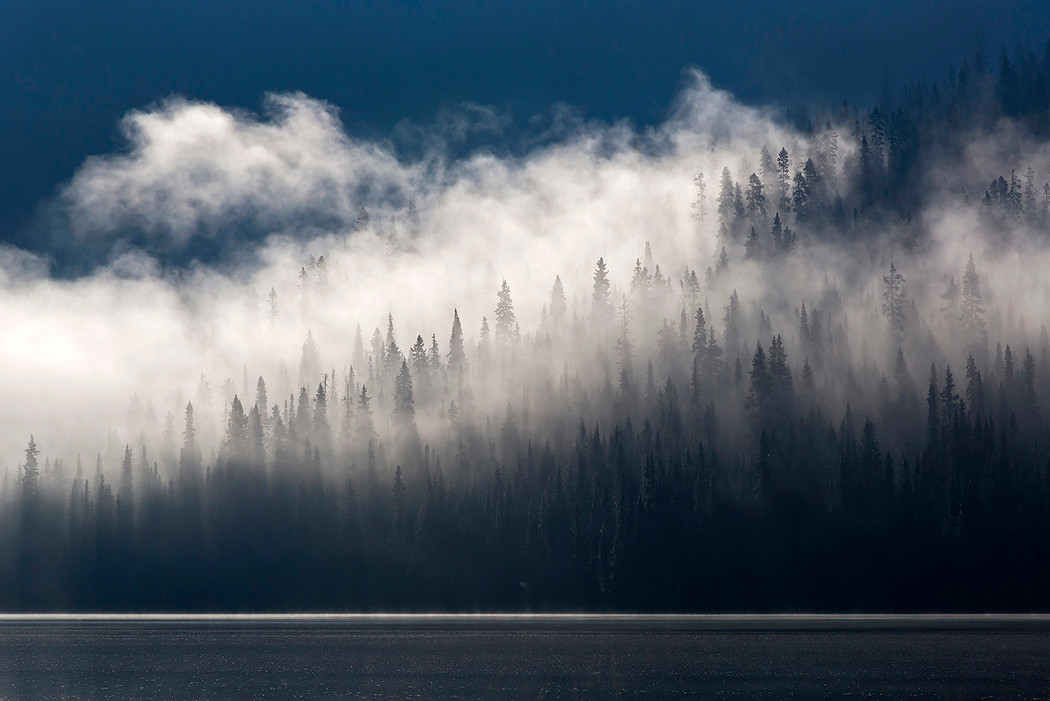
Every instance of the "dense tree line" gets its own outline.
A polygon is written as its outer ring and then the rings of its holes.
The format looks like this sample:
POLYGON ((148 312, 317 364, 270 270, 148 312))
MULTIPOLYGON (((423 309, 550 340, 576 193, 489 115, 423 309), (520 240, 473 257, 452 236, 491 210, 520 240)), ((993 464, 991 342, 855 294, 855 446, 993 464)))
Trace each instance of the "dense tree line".
MULTIPOLYGON (((1047 113, 1050 45, 1041 58, 1024 46, 992 72, 978 55, 941 84, 912 86, 860 116, 847 106, 827 118, 807 154, 763 146, 751 174, 721 170, 710 207, 705 173, 695 174, 697 230, 717 232, 719 255, 701 272, 681 261, 662 269, 648 243, 632 270, 615 270, 599 257, 582 297, 568 298, 560 275, 525 293, 545 298, 540 324, 522 329, 507 280, 497 288, 492 315, 467 321, 451 308, 441 330, 400 337, 392 315, 368 337, 359 325, 351 348, 324 348, 307 332, 295 376, 244 377, 215 388, 203 375, 195 394, 159 419, 151 404, 132 400, 127 433, 91 456, 51 454, 30 437, 22 459, 0 487, 0 606, 8 610, 606 609, 629 610, 1014 610, 1046 608, 1050 589, 1050 453, 1040 400, 1050 396, 1050 342, 1043 319, 1016 318, 1009 289, 995 289, 974 256, 954 262, 935 309, 921 308, 909 291, 910 262, 876 254, 849 291, 829 276, 812 294, 789 280, 820 275, 818 249, 877 225, 903 231, 923 203, 918 183, 924 163, 989 118, 1034 122, 1047 113), (765 272, 763 290, 743 286, 765 272)), ((1027 165, 1020 175, 994 180, 983 199, 957 192, 959 205, 975 208, 989 236, 1047 232, 1050 189, 1027 165)), ((330 259, 310 259, 299 272, 304 311, 312 285, 329 285, 330 259)), ((271 319, 281 313, 281 296, 272 288, 263 307, 271 319)), ((423 226, 413 205, 405 215, 414 231, 423 226)), ((363 208, 357 226, 372 226, 363 208)))

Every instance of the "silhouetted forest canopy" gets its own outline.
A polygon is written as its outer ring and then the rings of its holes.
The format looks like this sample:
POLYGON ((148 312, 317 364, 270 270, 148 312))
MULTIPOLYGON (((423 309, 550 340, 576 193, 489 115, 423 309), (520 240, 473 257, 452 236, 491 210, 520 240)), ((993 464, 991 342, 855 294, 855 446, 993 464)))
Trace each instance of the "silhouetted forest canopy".
MULTIPOLYGON (((661 260, 659 211, 632 268, 618 268, 594 251, 587 279, 569 279, 557 260, 530 261, 531 280, 477 291, 492 300, 484 318, 467 318, 452 306, 426 328, 403 329, 396 318, 355 319, 347 301, 353 345, 328 348, 308 330, 291 370, 239 376, 201 379, 192 394, 164 406, 148 396, 129 397, 127 423, 98 446, 52 447, 30 436, 17 466, 6 469, 0 489, 0 608, 7 610, 328 610, 923 611, 1046 610, 1050 604, 1050 435, 1041 402, 1050 398, 1050 288, 1046 271, 989 276, 985 256, 960 249, 944 279, 928 277, 926 217, 933 177, 947 208, 972 213, 983 235, 1003 249, 1044 246, 1050 238, 1050 171, 1037 172, 1038 159, 999 163, 984 192, 968 191, 951 180, 973 135, 1008 126, 1045 147, 1050 136, 1050 42, 1040 51, 1024 43, 994 60, 974 55, 943 80, 907 87, 869 107, 812 107, 801 117, 808 150, 756 143, 745 170, 696 171, 691 218, 698 236, 714 232, 717 257, 661 260), (544 299, 538 325, 515 314, 515 296, 544 299), (825 265, 829 248, 850 260, 848 279, 825 265)), ((353 264, 334 249, 302 262, 297 289, 271 288, 251 306, 250 322, 265 327, 337 295, 353 264)), ((428 213, 411 202, 392 220, 361 208, 356 228, 424 236, 428 213)))

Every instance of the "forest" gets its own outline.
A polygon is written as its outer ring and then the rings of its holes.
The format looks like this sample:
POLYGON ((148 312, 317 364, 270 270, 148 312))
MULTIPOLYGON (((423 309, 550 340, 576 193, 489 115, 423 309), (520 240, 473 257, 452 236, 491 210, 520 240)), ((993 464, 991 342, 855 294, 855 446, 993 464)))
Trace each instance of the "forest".
MULTIPOLYGON (((689 197, 654 203, 647 229, 633 232, 631 260, 595 245, 585 260, 529 259, 528 275, 507 276, 497 267, 468 277, 476 318, 432 289, 387 292, 417 296, 427 324, 364 313, 354 307, 355 258, 325 237, 285 272, 287 280, 243 288, 234 307, 263 339, 247 357, 222 357, 226 375, 194 370, 195 384, 163 396, 138 388, 120 399, 127 412, 91 443, 39 430, 16 439, 24 446, 0 482, 0 608, 7 611, 1042 611, 1050 606, 1050 427, 1040 402, 1050 398, 1050 280, 1045 263, 1050 233, 1050 42, 1040 49, 1024 43, 992 60, 976 53, 942 79, 885 91, 873 105, 816 105, 790 110, 791 143, 754 143, 730 163, 695 168, 677 187, 689 197), (982 158, 981 173, 973 173, 970 145, 984 138, 1009 144, 982 158), (340 341, 312 322, 339 304, 340 341), (667 242, 682 221, 691 254, 667 242), (295 357, 273 358, 265 348, 287 347, 293 329, 295 357), (956 222, 950 237, 935 222, 956 222)), ((379 239, 384 260, 404 256, 437 225, 425 199, 406 198, 395 206, 360 206, 345 236, 379 239)), ((93 422, 90 396, 78 409, 83 425, 93 422)))

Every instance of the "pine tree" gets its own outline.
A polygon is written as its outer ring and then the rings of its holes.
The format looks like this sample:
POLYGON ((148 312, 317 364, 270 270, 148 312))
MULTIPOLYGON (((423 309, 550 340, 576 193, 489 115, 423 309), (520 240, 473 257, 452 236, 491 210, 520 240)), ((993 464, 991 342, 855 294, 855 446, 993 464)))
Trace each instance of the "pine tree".
POLYGON ((906 316, 906 296, 904 288, 905 279, 897 270, 893 262, 891 261, 888 275, 882 276, 884 285, 882 310, 889 323, 891 340, 894 347, 900 346, 903 341, 906 316))
POLYGON ((37 497, 39 490, 40 471, 39 466, 39 451, 33 435, 32 434, 25 450, 25 461, 22 467, 21 475, 23 500, 30 502, 37 497))
POLYGON ((874 203, 875 183, 875 178, 874 167, 872 163, 872 158, 871 149, 866 135, 862 135, 859 151, 859 161, 858 166, 859 170, 860 190, 862 198, 862 206, 868 206, 874 203))
POLYGON ((448 365, 449 372, 454 378, 458 378, 464 371, 466 366, 466 358, 464 346, 462 326, 458 314, 458 309, 454 309, 454 316, 449 344, 448 365))
POLYGON ((394 376, 405 359, 395 339, 392 317, 392 313, 388 313, 388 325, 383 350, 383 363, 386 376, 394 376))
POLYGON ((406 361, 403 361, 396 380, 394 402, 394 412, 399 441, 402 446, 412 451, 416 449, 419 440, 415 422, 415 406, 413 394, 413 381, 406 361))
POLYGON ((937 374, 935 365, 931 364, 930 376, 927 395, 927 448, 935 449, 939 446, 941 425, 939 415, 939 406, 940 402, 939 395, 937 388, 937 374))
POLYGON ((821 138, 819 152, 819 171, 823 179, 827 182, 832 182, 837 175, 838 136, 832 127, 830 120, 828 120, 825 125, 821 138))
POLYGON ((777 334, 770 342, 767 365, 769 373, 770 385, 778 414, 783 412, 790 411, 793 401, 793 386, 791 372, 787 362, 787 355, 781 335, 777 334))
POLYGON ((962 300, 960 310, 960 319, 961 331, 967 351, 982 357, 987 350, 988 337, 983 318, 982 298, 980 288, 980 279, 971 252, 962 280, 962 300))
POLYGON ((366 385, 362 385, 358 398, 358 404, 354 422, 355 432, 355 440, 359 449, 363 449, 375 441, 376 437, 374 425, 370 403, 371 399, 368 394, 366 385))
POLYGON ((1020 394, 1020 403, 1022 416, 1029 427, 1035 426, 1039 420, 1039 409, 1035 383, 1035 362, 1030 350, 1026 348, 1025 356, 1022 362, 1022 372, 1020 394))
POLYGON ((736 290, 733 290, 728 303, 724 309, 723 326, 723 345, 727 353, 734 357, 737 353, 737 349, 739 334, 740 303, 736 290))
POLYGON ((187 481, 194 483, 200 479, 201 461, 200 449, 197 443, 194 421, 194 411, 192 403, 187 403, 185 414, 185 424, 182 447, 180 451, 179 462, 180 480, 187 481))
POLYGON ((871 112, 869 116, 869 124, 871 137, 870 142, 872 164, 876 176, 880 177, 885 165, 885 125, 883 117, 879 110, 876 106, 871 112))
POLYGON ((618 330, 617 349, 619 353, 619 384, 621 393, 628 402, 633 398, 634 382, 632 339, 629 322, 629 311, 626 298, 623 298, 618 316, 618 330))
POLYGON ((722 246, 716 266, 716 273, 721 274, 727 272, 729 269, 729 260, 727 251, 725 246, 722 246))
POLYGON ((782 148, 777 156, 778 210, 788 212, 791 208, 791 202, 789 198, 790 188, 790 172, 789 155, 786 148, 782 148))
POLYGON ((592 309, 594 318, 597 323, 608 323, 612 316, 612 307, 610 299, 610 292, 611 284, 608 277, 608 271, 603 258, 599 258, 593 276, 592 309))
POLYGON ((420 383, 423 383, 429 372, 430 368, 430 360, 426 346, 421 335, 417 335, 417 339, 410 349, 410 357, 412 364, 412 369, 420 383))
POLYGON ((1020 221, 1023 213, 1023 196, 1021 183, 1016 175, 1015 171, 1011 170, 1011 177, 1006 199, 1005 208, 1007 216, 1011 221, 1016 222, 1020 221))
POLYGON ((691 349, 692 353, 698 356, 702 361, 706 360, 707 348, 707 330, 706 321, 702 307, 698 307, 694 316, 695 324, 693 338, 691 349))
POLYGON ((407 521, 407 509, 406 488, 403 480, 401 464, 398 464, 395 469, 393 485, 391 491, 391 514, 392 518, 391 531, 391 539, 396 551, 400 552, 405 547, 408 528, 407 521))
POLYGON ((560 333, 564 326, 566 318, 567 305, 563 286, 560 276, 556 275, 551 291, 549 311, 552 327, 556 333, 560 333))
POLYGON ((1007 344, 1003 353, 1003 370, 1002 375, 1006 390, 1012 395, 1015 385, 1015 368, 1011 346, 1007 344))
POLYGON ((801 384, 804 399, 813 400, 815 391, 815 381, 812 368, 807 357, 803 360, 803 366, 801 374, 801 384))
POLYGON ((761 241, 759 236, 756 231, 753 225, 745 242, 745 260, 758 260, 761 256, 761 241))
POLYGON ((1029 166, 1026 171, 1024 181, 1023 208, 1026 219, 1030 225, 1035 225, 1038 221, 1038 214, 1036 204, 1036 197, 1034 173, 1033 169, 1029 166))
POLYGON ((692 216, 693 220, 699 223, 706 221, 707 215, 706 185, 703 173, 698 171, 694 177, 693 181, 696 189, 696 196, 692 206, 692 216))
POLYGON ((327 457, 331 452, 332 438, 330 425, 327 416, 327 394, 324 384, 319 384, 314 399, 314 408, 311 425, 315 447, 327 457))
POLYGON ((436 334, 432 334, 429 356, 430 368, 431 373, 436 377, 442 371, 442 365, 441 356, 436 338, 436 334))
POLYGON ((248 419, 249 425, 248 448, 248 453, 251 463, 255 466, 262 466, 265 459, 265 430, 263 425, 262 414, 257 405, 253 405, 249 413, 248 419))
POLYGON ((784 251, 784 237, 783 239, 784 230, 782 222, 778 211, 774 217, 770 233, 771 238, 773 242, 774 252, 778 254, 784 251))
POLYGON ((745 404, 748 414, 753 436, 758 436, 766 427, 771 411, 771 403, 773 395, 773 386, 767 363, 766 354, 759 342, 752 358, 751 370, 749 374, 750 380, 749 388, 745 404))
POLYGON ((254 405, 262 413, 266 412, 269 408, 266 384, 262 376, 259 376, 256 386, 256 400, 254 405))
POLYGON ((498 347, 505 349, 516 342, 516 329, 517 325, 509 287, 505 278, 498 293, 497 305, 495 311, 495 341, 498 347))
POLYGON ((985 410, 984 388, 982 376, 980 371, 977 367, 974 357, 971 355, 967 357, 965 373, 967 379, 966 394, 966 400, 973 415, 979 417, 983 415, 985 410))
POLYGON ((234 395, 231 404, 228 417, 226 435, 226 446, 230 458, 241 458, 246 453, 248 424, 246 414, 244 413, 243 406, 238 396, 234 395))
POLYGON ((766 199, 762 182, 757 174, 753 173, 749 176, 748 183, 748 187, 746 195, 746 206, 747 216, 750 221, 763 225, 766 220, 766 199))
POLYGON ((954 376, 949 366, 945 367, 945 379, 944 386, 940 393, 941 403, 941 409, 940 413, 942 424, 945 428, 951 427, 954 423, 959 400, 954 380, 954 376))
POLYGON ((805 177, 801 171, 796 171, 792 191, 791 207, 795 214, 796 222, 805 222, 809 220, 810 216, 810 199, 809 186, 805 177))
POLYGON ((719 194, 717 198, 717 211, 720 229, 725 232, 726 237, 733 238, 736 220, 735 187, 728 167, 723 167, 719 188, 719 194))
POLYGON ((798 338, 800 349, 805 352, 809 350, 811 339, 811 335, 809 321, 809 316, 804 302, 799 313, 799 323, 798 338))
POLYGON ((134 465, 131 447, 126 444, 121 465, 121 471, 117 499, 118 510, 117 515, 118 522, 117 530, 126 548, 131 537, 133 505, 133 479, 134 465))
MULTIPOLYGON (((763 145, 760 150, 759 163, 760 167, 759 176, 762 181, 767 187, 771 187, 776 180, 777 170, 772 156, 767 145, 763 145)), ((775 197, 779 194, 772 191, 771 196, 775 197)))

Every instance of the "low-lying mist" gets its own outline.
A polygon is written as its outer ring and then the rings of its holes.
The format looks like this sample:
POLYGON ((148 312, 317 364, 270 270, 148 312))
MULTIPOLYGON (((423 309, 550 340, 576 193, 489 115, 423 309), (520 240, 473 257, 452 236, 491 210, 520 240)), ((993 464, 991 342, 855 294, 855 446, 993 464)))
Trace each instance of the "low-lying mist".
MULTIPOLYGON (((510 412, 526 412, 536 432, 545 415, 573 422, 641 415, 632 405, 604 406, 632 380, 643 397, 650 360, 656 388, 671 377, 685 406, 698 306, 724 355, 699 389, 701 404, 735 402, 713 439, 746 453, 743 404, 754 347, 781 333, 796 384, 807 360, 814 370, 814 399, 836 417, 851 400, 853 412, 878 414, 879 377, 893 375, 898 346, 920 393, 932 362, 962 370, 968 353, 945 296, 952 278, 960 285, 970 253, 975 257, 989 342, 977 361, 989 372, 997 343, 1012 345, 1019 360, 1028 346, 1040 362, 1048 307, 1046 224, 1035 215, 992 227, 977 195, 999 174, 1031 167, 1040 182, 1050 174, 1050 150, 1005 121, 921 174, 922 206, 903 222, 866 218, 854 174, 861 147, 848 124, 836 125, 837 149, 829 162, 823 129, 804 134, 783 125, 773 111, 745 107, 694 72, 671 119, 656 129, 639 131, 626 124, 578 124, 561 140, 516 158, 481 152, 451 160, 439 132, 423 158, 406 163, 389 144, 350 138, 332 108, 301 94, 270 96, 261 115, 236 112, 177 98, 125 117, 126 150, 87 159, 57 200, 48 205, 51 222, 68 222, 60 235, 111 251, 109 263, 89 275, 66 281, 49 276, 47 262, 10 249, 2 257, 0 380, 9 400, 0 405, 0 457, 12 478, 31 433, 48 458, 92 460, 101 452, 104 470, 117 470, 125 444, 161 443, 167 425, 181 443, 185 406, 193 401, 205 464, 213 464, 222 449, 226 414, 235 393, 246 407, 255 404, 258 377, 268 389, 267 415, 305 387, 312 403, 319 383, 338 398, 366 384, 375 401, 377 439, 391 442, 394 381, 400 363, 374 355, 373 334, 387 349, 388 327, 405 357, 417 336, 439 348, 433 378, 416 378, 416 418, 423 443, 443 440, 449 406, 468 383, 473 421, 499 427, 510 412), (273 232, 240 262, 170 268, 133 243, 179 248, 201 239, 245 246, 236 233, 242 225, 273 232), (775 160, 785 148, 789 180, 812 158, 820 163, 823 217, 806 222, 779 199, 775 160), (895 340, 882 301, 890 262, 904 277, 906 325, 895 340), (753 172, 764 182, 765 203, 760 211, 740 199, 720 211, 722 168, 727 168, 739 198, 753 172), (798 329, 801 306, 821 317, 829 346, 820 362, 798 329), (447 372, 454 309, 462 322, 467 361, 462 379, 447 372), (513 303, 514 327, 497 339, 497 294, 505 280, 513 303), (594 271, 600 257, 608 267, 610 309, 600 312, 594 302, 594 271), (769 236, 776 212, 798 240, 781 251, 769 236), (555 276, 564 284, 565 311, 551 309, 555 276), (485 349, 483 317, 498 349, 485 349), (725 311, 735 293, 740 307, 730 322, 725 311), (316 343, 317 358, 303 352, 308 333, 316 343), (751 225, 760 237, 756 248, 745 245, 751 225)), ((329 406, 334 428, 342 410, 329 406)))

